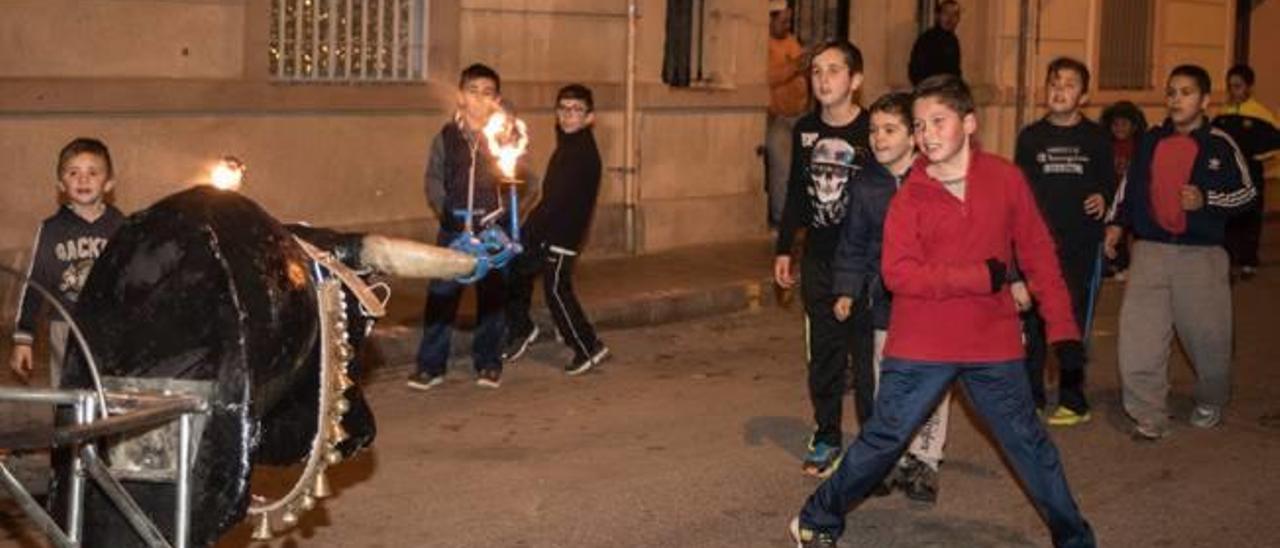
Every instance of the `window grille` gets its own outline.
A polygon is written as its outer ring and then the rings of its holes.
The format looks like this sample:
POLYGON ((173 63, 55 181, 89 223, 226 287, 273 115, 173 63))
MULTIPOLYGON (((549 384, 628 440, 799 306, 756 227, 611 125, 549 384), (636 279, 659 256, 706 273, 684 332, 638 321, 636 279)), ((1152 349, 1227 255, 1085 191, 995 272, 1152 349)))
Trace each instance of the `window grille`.
POLYGON ((1100 35, 1098 83, 1100 89, 1117 90, 1140 90, 1149 88, 1152 68, 1153 10, 1153 0, 1103 0, 1100 35))
POLYGON ((271 77, 277 81, 352 83, 422 81, 425 71, 426 0, 272 0, 269 46, 269 68, 271 77))
POLYGON ((847 40, 849 36, 848 32, 850 7, 850 0, 793 0, 792 7, 794 33, 799 41, 806 46, 812 46, 830 40, 847 40))

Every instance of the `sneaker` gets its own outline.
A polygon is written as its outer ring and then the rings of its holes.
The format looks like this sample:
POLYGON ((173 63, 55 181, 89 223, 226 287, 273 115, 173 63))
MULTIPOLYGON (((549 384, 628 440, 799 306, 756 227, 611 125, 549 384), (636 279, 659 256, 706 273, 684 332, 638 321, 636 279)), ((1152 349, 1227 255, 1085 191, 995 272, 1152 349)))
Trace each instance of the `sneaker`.
POLYGON ((1122 283, 1127 281, 1127 270, 1119 270, 1113 275, 1113 279, 1117 281, 1122 283))
POLYGON ((1239 273, 1240 280, 1244 281, 1248 281, 1256 276, 1256 267, 1250 266, 1242 266, 1240 269, 1240 275, 1239 273))
POLYGON ((1189 419, 1190 424, 1195 427, 1208 429, 1218 426, 1222 421, 1222 410, 1220 407, 1208 405, 1197 405, 1193 410, 1189 419))
POLYGON ((835 537, 825 532, 817 531, 801 525, 798 517, 794 517, 789 524, 789 533, 797 548, 825 548, 837 546, 835 537))
POLYGON ((817 441, 805 458, 802 468, 807 475, 818 477, 825 477, 824 474, 829 475, 834 469, 841 452, 839 446, 830 445, 822 441, 817 441))
POLYGON ((1168 436, 1168 431, 1166 426, 1152 422, 1140 421, 1135 424, 1132 438, 1136 441, 1156 441, 1168 436))
POLYGON ((579 375, 585 373, 595 366, 604 361, 609 355, 609 347, 599 344, 596 351, 590 357, 581 358, 575 357, 571 364, 567 366, 565 370, 568 375, 573 376, 579 375))
POLYGON ((903 472, 903 478, 899 484, 906 497, 911 500, 931 504, 936 503, 938 490, 938 475, 937 470, 920 460, 910 456, 911 462, 903 472))
POLYGON ((505 363, 515 362, 525 353, 530 345, 538 338, 540 331, 535 324, 531 331, 526 335, 509 337, 501 355, 501 360, 505 363))
POLYGON ((435 387, 442 385, 444 381, 444 375, 432 375, 426 372, 419 371, 414 373, 409 376, 406 385, 410 388, 415 390, 424 391, 430 390, 435 387))
POLYGON ((1052 414, 1050 414, 1047 420, 1047 424, 1051 426, 1067 427, 1080 425, 1091 421, 1091 414, 1087 411, 1079 413, 1065 406, 1058 406, 1052 414))
POLYGON ((477 386, 496 389, 500 387, 501 381, 501 370, 492 368, 479 371, 476 382, 477 386))

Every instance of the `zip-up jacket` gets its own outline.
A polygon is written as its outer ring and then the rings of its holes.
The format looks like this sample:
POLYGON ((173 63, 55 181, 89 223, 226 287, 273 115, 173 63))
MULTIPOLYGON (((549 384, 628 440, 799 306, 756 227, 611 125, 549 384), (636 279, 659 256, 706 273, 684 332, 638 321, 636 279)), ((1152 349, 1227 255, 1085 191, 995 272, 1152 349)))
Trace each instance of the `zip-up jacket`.
MULTIPOLYGON (((460 117, 456 116, 454 120, 447 122, 434 139, 430 148, 424 180, 426 193, 429 204, 439 216, 441 229, 450 232, 458 232, 464 229, 464 222, 453 213, 467 208, 468 190, 473 153, 477 162, 475 172, 475 188, 473 209, 479 212, 476 218, 504 207, 505 196, 499 196, 501 174, 483 136, 466 128, 460 117)), ((532 194, 538 182, 527 167, 527 154, 518 165, 519 177, 525 181, 525 196, 532 194)))
POLYGON ((1210 125, 1207 120, 1188 135, 1197 145, 1189 183, 1199 188, 1204 196, 1204 206, 1197 211, 1185 211, 1186 230, 1178 235, 1164 229, 1156 220, 1151 203, 1152 165, 1157 147, 1161 141, 1174 135, 1177 131, 1169 119, 1146 133, 1140 141, 1112 211, 1111 222, 1126 227, 1137 239, 1182 245, 1217 246, 1223 243, 1226 219, 1233 214, 1250 206, 1257 192, 1240 149, 1227 133, 1210 125))
POLYGON ((591 128, 587 127, 568 135, 556 126, 557 146, 550 157, 543 181, 543 197, 526 220, 523 233, 527 240, 535 246, 544 243, 571 251, 579 251, 587 233, 596 204, 600 186, 602 170, 602 162, 591 128))
POLYGON ((1014 253, 1045 318, 1049 342, 1080 340, 1053 242, 1020 169, 1008 161, 974 149, 970 158, 963 201, 954 196, 937 180, 927 174, 928 158, 918 159, 889 207, 884 233, 883 274, 886 288, 894 294, 885 355, 901 359, 961 363, 1011 361, 1025 357, 1018 314, 1009 289, 1002 287, 993 293, 991 275, 985 261, 993 258, 1012 265, 1014 253))
MULTIPOLYGON (((53 215, 43 221, 37 231, 28 278, 38 283, 54 294, 62 305, 74 314, 74 305, 94 263, 113 234, 124 222, 124 215, 112 205, 107 205, 101 216, 93 222, 89 222, 64 205, 53 215)), ((36 316, 45 299, 30 284, 25 284, 19 303, 13 339, 18 344, 32 344, 36 329, 36 316)))
POLYGON ((849 209, 832 265, 834 276, 834 294, 851 297, 862 307, 864 299, 868 300, 872 311, 874 328, 887 330, 890 314, 891 294, 885 289, 880 271, 885 219, 892 199, 902 182, 886 168, 872 158, 865 162, 858 183, 852 186, 849 209))

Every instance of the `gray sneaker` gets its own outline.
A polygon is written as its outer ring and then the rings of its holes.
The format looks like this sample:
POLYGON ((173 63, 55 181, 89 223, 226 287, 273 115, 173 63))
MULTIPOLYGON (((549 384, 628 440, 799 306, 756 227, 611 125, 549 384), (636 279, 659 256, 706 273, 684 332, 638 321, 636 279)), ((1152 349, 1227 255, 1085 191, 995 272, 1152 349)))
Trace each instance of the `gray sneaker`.
POLYGON ((1166 425, 1148 421, 1138 421, 1135 425, 1133 433, 1134 440, 1139 441, 1156 441, 1167 436, 1169 432, 1166 425))
POLYGON ((796 544, 796 548, 834 548, 837 546, 836 539, 828 533, 813 530, 801 524, 798 517, 791 519, 788 529, 791 538, 796 544))
POLYGON ((432 375, 428 373, 419 371, 412 374, 408 377, 407 386, 412 389, 422 391, 427 391, 443 384, 444 380, 444 375, 432 375))
POLYGON ((1193 410, 1190 416, 1189 421, 1192 426, 1206 429, 1218 426, 1222 421, 1222 410, 1219 406, 1206 405, 1202 404, 1196 406, 1193 410))

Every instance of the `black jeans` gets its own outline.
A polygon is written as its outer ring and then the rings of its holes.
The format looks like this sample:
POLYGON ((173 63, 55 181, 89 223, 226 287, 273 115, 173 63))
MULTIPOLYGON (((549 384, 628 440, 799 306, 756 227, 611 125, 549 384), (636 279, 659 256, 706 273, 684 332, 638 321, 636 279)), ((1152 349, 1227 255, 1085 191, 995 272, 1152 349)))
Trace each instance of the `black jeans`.
MULTIPOLYGON (((1059 263, 1069 295, 1074 318, 1087 348, 1089 324, 1100 274, 1099 269, 1100 256, 1095 245, 1093 253, 1081 253, 1059 256, 1059 263)), ((1043 371, 1048 349, 1044 322, 1036 308, 1022 314, 1026 351, 1025 366, 1032 390, 1033 399, 1038 408, 1045 406, 1043 371)), ((1088 412, 1089 406, 1084 392, 1085 372, 1083 364, 1062 364, 1059 386, 1059 404, 1079 413, 1088 412)))
POLYGON ((544 244, 532 245, 513 261, 508 273, 506 317, 511 339, 525 337, 533 330, 534 324, 529 315, 535 278, 542 273, 545 300, 557 329, 567 346, 571 347, 577 360, 589 358, 600 346, 595 330, 586 316, 573 289, 572 278, 573 268, 577 258, 576 252, 544 244))
POLYGON ((833 310, 835 299, 832 268, 828 260, 810 258, 807 254, 801 261, 801 289, 806 315, 806 350, 809 390, 817 428, 814 439, 835 446, 842 446, 842 429, 843 397, 848 381, 846 372, 850 367, 851 353, 858 361, 853 364, 856 408, 859 412, 860 422, 866 422, 874 397, 875 385, 870 352, 855 352, 859 322, 866 323, 866 331, 870 333, 870 314, 858 312, 848 320, 841 322, 835 316, 833 310))
POLYGON ((1232 267, 1251 267, 1256 268, 1259 264, 1259 252, 1261 233, 1264 222, 1264 208, 1265 200, 1263 194, 1264 185, 1260 180, 1254 179, 1258 194, 1253 207, 1228 219, 1225 229, 1225 237, 1224 246, 1229 253, 1232 267))

